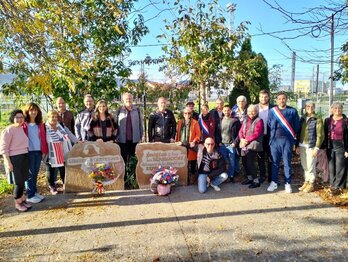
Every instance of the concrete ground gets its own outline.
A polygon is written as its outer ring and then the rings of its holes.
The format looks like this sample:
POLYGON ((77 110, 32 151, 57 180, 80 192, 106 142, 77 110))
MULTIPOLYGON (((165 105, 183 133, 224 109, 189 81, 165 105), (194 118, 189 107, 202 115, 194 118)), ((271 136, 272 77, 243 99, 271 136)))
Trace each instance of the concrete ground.
POLYGON ((325 204, 315 193, 308 194, 300 193, 296 190, 293 194, 285 194, 282 185, 277 193, 267 193, 265 184, 254 190, 238 184, 223 184, 221 192, 215 192, 211 187, 206 194, 199 194, 195 186, 175 187, 171 195, 164 197, 154 195, 148 190, 120 191, 107 192, 104 196, 94 197, 91 193, 77 194, 60 194, 56 196, 48 196, 43 203, 35 204, 30 212, 20 213, 14 210, 12 199, 8 199, 3 203, 0 221, 0 261, 7 261, 348 261, 348 211, 325 204))

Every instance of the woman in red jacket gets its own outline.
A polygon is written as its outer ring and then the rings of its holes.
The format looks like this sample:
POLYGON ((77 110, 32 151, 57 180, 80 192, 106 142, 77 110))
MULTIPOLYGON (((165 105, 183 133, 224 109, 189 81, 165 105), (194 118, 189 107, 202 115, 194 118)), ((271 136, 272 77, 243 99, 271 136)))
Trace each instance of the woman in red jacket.
POLYGON ((28 147, 29 151, 29 176, 26 182, 27 201, 33 203, 39 203, 45 198, 37 192, 37 178, 42 160, 45 159, 48 152, 48 148, 46 140, 46 134, 44 126, 42 117, 42 113, 38 105, 34 103, 30 103, 25 106, 24 111, 25 122, 23 125, 24 131, 29 139, 29 143, 28 147))
POLYGON ((261 152, 263 149, 262 145, 263 133, 263 129, 264 127, 262 119, 258 117, 258 105, 250 105, 247 110, 247 118, 243 121, 242 126, 239 131, 238 140, 239 138, 239 146, 241 150, 242 161, 246 174, 246 180, 241 183, 244 185, 249 185, 249 188, 253 188, 260 187, 260 181, 258 176, 257 178, 257 165, 256 167, 257 159, 257 152, 261 152))

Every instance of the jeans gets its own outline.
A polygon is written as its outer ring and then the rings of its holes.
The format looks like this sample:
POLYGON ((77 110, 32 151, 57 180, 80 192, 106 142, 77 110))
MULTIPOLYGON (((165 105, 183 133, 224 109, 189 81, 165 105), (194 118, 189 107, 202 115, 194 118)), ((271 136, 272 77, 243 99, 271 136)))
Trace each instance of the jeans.
MULTIPOLYGON (((207 190, 207 174, 199 174, 198 179, 198 191, 201 193, 205 193, 207 190)), ((223 172, 223 173, 219 175, 212 178, 211 180, 211 184, 218 186, 225 181, 228 177, 227 173, 225 172, 223 172)))
POLYGON ((234 176, 235 166, 235 162, 236 150, 231 145, 223 144, 220 147, 220 152, 223 156, 225 160, 225 161, 229 163, 228 173, 228 177, 230 177, 230 178, 234 176))
POLYGON ((42 152, 40 151, 29 151, 29 177, 25 184, 26 184, 27 197, 30 198, 34 197, 37 190, 37 178, 39 171, 42 158, 42 152))

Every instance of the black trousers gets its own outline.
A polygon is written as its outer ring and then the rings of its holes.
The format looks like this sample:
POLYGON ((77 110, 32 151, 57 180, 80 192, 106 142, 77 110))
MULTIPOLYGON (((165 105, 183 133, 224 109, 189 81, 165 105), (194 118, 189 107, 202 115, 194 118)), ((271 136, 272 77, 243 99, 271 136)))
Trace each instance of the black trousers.
POLYGON ((129 159, 133 156, 135 156, 135 150, 137 143, 133 143, 132 141, 127 140, 126 143, 119 143, 119 144, 121 151, 121 155, 125 163, 125 166, 128 163, 129 159))
POLYGON ((329 155, 329 163, 330 181, 330 185, 335 188, 341 188, 341 189, 345 188, 346 184, 347 174, 347 169, 348 159, 344 157, 344 153, 345 153, 343 142, 339 141, 333 141, 333 147, 330 152, 329 155))
POLYGON ((266 179, 266 162, 267 164, 267 177, 269 182, 271 182, 272 178, 272 160, 269 143, 269 137, 268 135, 264 135, 263 138, 263 151, 257 153, 258 157, 257 158, 259 167, 260 177, 263 177, 261 178, 266 179))
POLYGON ((24 188, 25 182, 28 178, 29 170, 29 160, 27 152, 26 154, 22 154, 13 156, 10 156, 10 159, 13 166, 13 171, 8 173, 9 179, 11 184, 14 184, 14 189, 13 194, 15 199, 17 199, 21 198, 24 192, 24 188))
POLYGON ((245 172, 246 177, 250 179, 250 176, 253 180, 257 178, 257 163, 256 159, 257 155, 257 152, 253 151, 248 151, 246 155, 244 156, 242 156, 242 161, 245 172))
POLYGON ((57 174, 59 169, 60 176, 63 183, 64 185, 65 181, 65 166, 59 167, 53 167, 49 164, 48 163, 46 164, 47 176, 48 182, 50 187, 55 187, 55 183, 57 179, 57 174))

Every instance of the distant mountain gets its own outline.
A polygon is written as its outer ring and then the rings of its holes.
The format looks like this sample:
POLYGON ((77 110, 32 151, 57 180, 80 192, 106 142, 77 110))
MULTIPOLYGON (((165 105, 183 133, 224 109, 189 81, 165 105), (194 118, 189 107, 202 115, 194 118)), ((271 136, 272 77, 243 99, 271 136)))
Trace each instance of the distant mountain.
POLYGON ((3 84, 12 82, 12 81, 15 76, 16 75, 12 74, 8 73, 9 74, 0 74, 0 89, 3 84))

